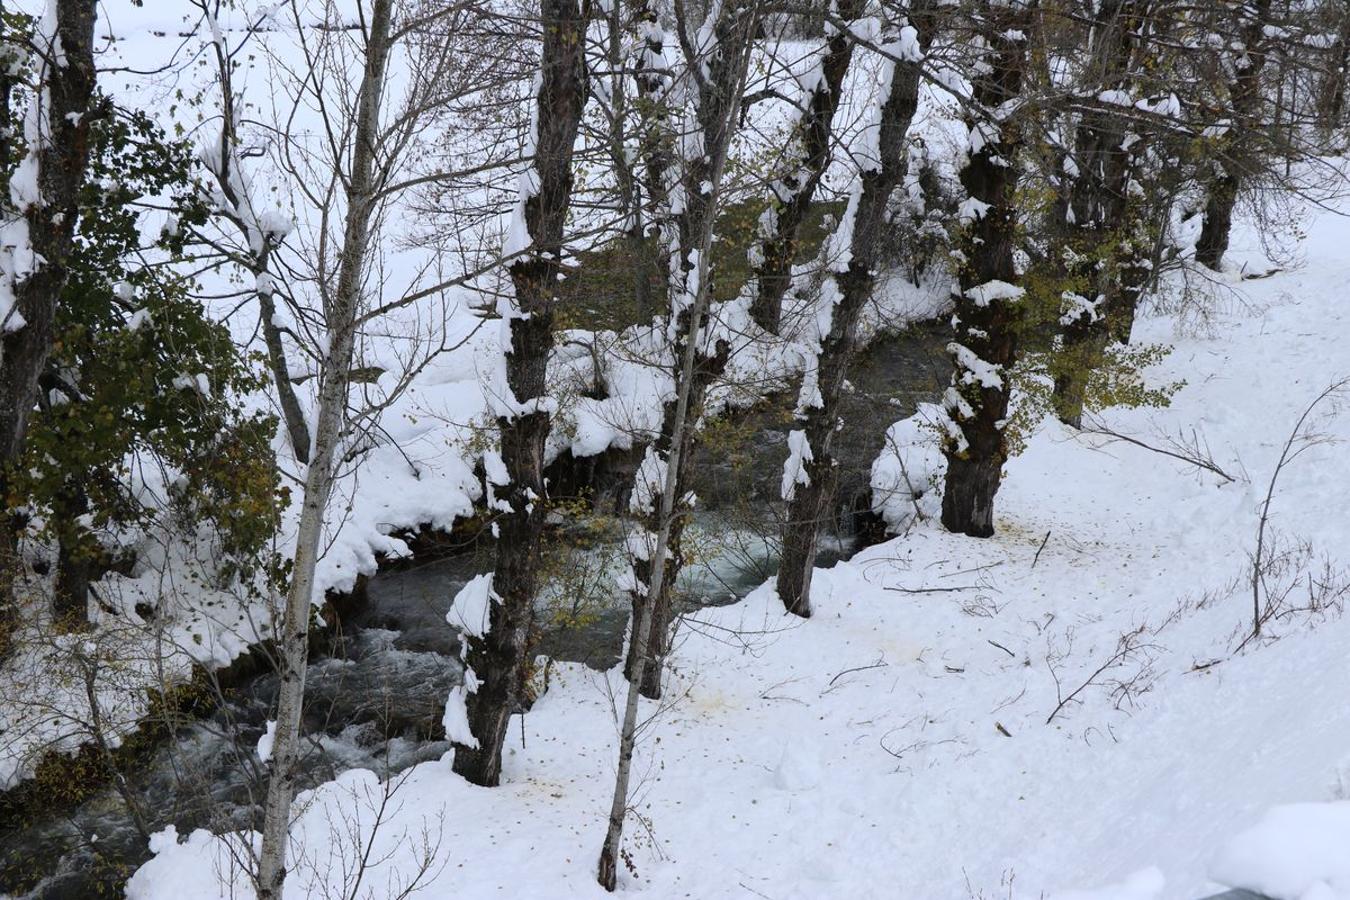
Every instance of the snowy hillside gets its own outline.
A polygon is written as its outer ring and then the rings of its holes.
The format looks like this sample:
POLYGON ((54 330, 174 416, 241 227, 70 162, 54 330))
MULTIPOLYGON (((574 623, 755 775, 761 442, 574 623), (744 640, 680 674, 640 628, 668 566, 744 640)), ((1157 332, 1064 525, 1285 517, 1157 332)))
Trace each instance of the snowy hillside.
MULTIPOLYGON (((1263 280, 1225 283, 1235 302, 1201 334, 1180 333, 1172 316, 1141 321, 1143 338, 1175 344, 1157 377, 1187 380, 1170 409, 1107 413, 1109 428, 1152 443, 1195 428, 1234 483, 1148 450, 1047 424, 1010 466, 997 538, 983 541, 947 534, 932 522, 817 574, 818 613, 806 622, 784 615, 768 584, 735 606, 699 612, 680 624, 667 703, 643 707, 650 720, 638 755, 640 832, 624 884, 645 896, 813 898, 1197 898, 1219 890, 1219 879, 1293 899, 1345 896, 1350 840, 1344 810, 1350 785, 1349 622, 1341 615, 1350 520, 1345 515, 1350 419, 1329 404, 1316 412, 1316 431, 1332 439, 1309 449, 1282 473, 1270 509, 1284 547, 1307 541, 1313 558, 1281 577, 1297 580, 1285 611, 1267 624, 1262 638, 1236 650, 1251 627, 1250 567, 1261 504, 1282 448, 1307 404, 1350 369, 1343 346, 1350 224, 1334 213, 1311 213, 1300 265, 1263 280), (1308 841, 1248 842, 1225 854, 1226 844, 1277 804, 1328 802, 1308 841), (1307 853, 1301 880, 1266 881, 1260 853, 1307 853), (1317 611, 1304 609, 1324 554, 1340 587, 1317 611), (1115 883, 1131 885, 1113 893, 1062 893, 1115 883)), ((402 778, 376 845, 399 850, 370 875, 377 882, 414 873, 418 853, 397 837, 426 831, 437 839, 428 896, 600 897, 590 869, 612 769, 618 675, 567 665, 509 741, 504 785, 493 791, 467 785, 442 761, 422 764, 402 778)), ((352 772, 309 797, 296 836, 307 864, 292 883, 297 898, 339 877, 325 859, 343 850, 331 823, 368 812, 381 792, 371 772, 352 772)), ((200 834, 158 838, 158 854, 130 883, 132 898, 235 896, 217 878, 232 868, 221 844, 200 834)))
POLYGON ((711 900, 1350 900, 1350 140, 1350 5, 1338 0, 999 0, 602 0, 17 0, 0 21, 0 900, 336 900, 649 897, 711 900))

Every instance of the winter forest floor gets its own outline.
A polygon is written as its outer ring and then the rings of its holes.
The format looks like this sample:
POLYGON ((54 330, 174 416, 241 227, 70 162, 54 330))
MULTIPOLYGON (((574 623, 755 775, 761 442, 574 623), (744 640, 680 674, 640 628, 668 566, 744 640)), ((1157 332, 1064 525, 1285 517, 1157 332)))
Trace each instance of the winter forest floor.
MULTIPOLYGON (((1164 314, 1140 320, 1137 339, 1175 347, 1150 380, 1186 382, 1168 409, 1107 411, 1106 426, 1156 446, 1195 435, 1234 482, 1124 441, 1079 435, 1048 421, 1010 465, 998 502, 998 536, 985 541, 950 535, 931 522, 816 575, 814 619, 786 618, 768 583, 734 606, 701 610, 681 625, 665 704, 647 706, 636 771, 639 782, 621 890, 662 898, 1199 898, 1230 884, 1292 898, 1350 896, 1345 802, 1316 807, 1328 818, 1299 849, 1326 858, 1292 876, 1261 862, 1269 843, 1259 833, 1223 848, 1274 804, 1341 800, 1350 795, 1350 623, 1339 613, 1350 530, 1346 476, 1350 419, 1327 400, 1309 419, 1307 448, 1282 470, 1270 503, 1268 595, 1283 598, 1252 642, 1251 561, 1261 509, 1281 452, 1305 409, 1329 384, 1350 375, 1344 286, 1350 278, 1350 220, 1309 211, 1298 263, 1261 280, 1232 279, 1206 288, 1224 311, 1206 322, 1164 314), (1116 883, 1110 891, 1057 894, 1116 883)), ((382 897, 417 879, 426 897, 602 897, 593 875, 612 783, 621 677, 564 664, 510 741, 502 787, 482 790, 451 774, 449 757, 416 766, 383 788, 375 773, 354 770, 304 797, 287 897, 338 887, 369 839, 373 851, 364 883, 382 897)), ((246 896, 224 839, 167 832, 153 842, 158 854, 128 885, 137 900, 246 896)), ((1230 263, 1262 259, 1252 237, 1239 236, 1230 263)))

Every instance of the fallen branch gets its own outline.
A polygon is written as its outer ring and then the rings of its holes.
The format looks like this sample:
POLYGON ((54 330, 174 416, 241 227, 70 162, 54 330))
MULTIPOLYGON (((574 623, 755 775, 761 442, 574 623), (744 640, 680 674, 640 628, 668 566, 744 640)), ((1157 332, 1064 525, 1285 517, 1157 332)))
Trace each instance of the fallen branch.
POLYGON ((836 674, 828 683, 827 687, 833 686, 843 675, 878 668, 887 667, 888 663, 883 660, 880 656, 878 660, 875 664, 846 669, 836 674))
POLYGON ((1239 480, 1226 471, 1215 462, 1208 448, 1193 430, 1190 439, 1164 437, 1171 447, 1159 447, 1133 436, 1116 431, 1106 426, 1097 418, 1083 424, 1078 433, 1095 435, 1124 442, 1174 459, 1217 475, 1227 484, 1239 480))

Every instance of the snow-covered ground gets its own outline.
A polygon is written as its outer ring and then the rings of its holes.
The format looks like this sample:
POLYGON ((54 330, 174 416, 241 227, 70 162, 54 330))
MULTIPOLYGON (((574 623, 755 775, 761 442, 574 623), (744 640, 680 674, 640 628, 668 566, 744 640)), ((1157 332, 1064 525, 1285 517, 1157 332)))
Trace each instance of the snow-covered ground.
MULTIPOLYGON (((681 627, 666 704, 650 713, 639 751, 637 791, 621 888, 657 898, 1036 898, 1044 895, 1103 900, 1200 897, 1226 884, 1263 889, 1284 900, 1349 898, 1350 626, 1338 607, 1292 612, 1267 623, 1262 638, 1237 649, 1251 625, 1250 567, 1261 503, 1284 444, 1306 406, 1329 384, 1350 374, 1344 285, 1350 278, 1350 222, 1310 210, 1301 264, 1268 278, 1219 286, 1225 310, 1198 334, 1165 315, 1140 321, 1138 338, 1176 347, 1152 378, 1187 381, 1168 409, 1108 412, 1107 425, 1153 444, 1193 428, 1234 483, 1133 445, 1044 425, 1009 468, 998 506, 998 536, 982 541, 947 534, 931 522, 816 575, 813 620, 786 618, 768 584, 734 606, 702 611, 681 627)), ((604 897, 592 877, 612 784, 620 677, 566 665, 511 739, 500 789, 475 788, 451 773, 449 758, 410 769, 387 805, 366 883, 382 897, 429 858, 424 897, 604 897)), ((1350 418, 1328 403, 1314 414, 1316 432, 1336 440, 1313 444, 1282 472, 1270 509, 1280 549, 1309 544, 1309 556, 1269 578, 1272 591, 1297 580, 1287 605, 1307 606, 1330 562, 1332 582, 1347 561, 1350 418)), ((358 849, 344 823, 360 818, 367 836, 383 791, 375 774, 356 770, 302 798, 289 898, 338 881, 358 849)), ((250 896, 244 879, 232 876, 224 841, 199 832, 178 842, 167 833, 128 888, 133 899, 250 896)), ((1257 258, 1240 238, 1231 259, 1257 258)))
MULTIPOLYGON (((91 741, 96 717, 111 744, 136 727, 148 707, 147 691, 186 680, 194 664, 222 667, 271 634, 276 608, 235 584, 217 585, 212 557, 198 537, 162 532, 136 541, 139 564, 131 577, 108 575, 98 588, 115 613, 94 607, 95 635, 48 640, 42 614, 47 588, 37 584, 28 621, 33 640, 6 662, 0 677, 18 689, 0 701, 0 790, 31 776, 42 755, 51 750, 70 752, 91 741), (97 717, 89 706, 85 678, 92 665, 117 675, 99 681, 97 717)), ((413 339, 367 337, 360 362, 389 370, 366 390, 371 404, 388 402, 372 447, 339 476, 316 580, 315 603, 329 591, 345 592, 378 569, 378 558, 398 558, 410 551, 398 535, 424 528, 448 530, 481 500, 482 486, 476 472, 493 428, 493 399, 505 390, 497 322, 485 322, 472 311, 481 298, 465 287, 428 300, 375 331, 413 339), (430 360, 396 397, 389 396, 418 340, 459 347, 430 360)), ((647 440, 661 424, 661 400, 673 390, 670 371, 654 365, 670 352, 659 324, 616 332, 564 334, 549 377, 561 406, 548 452, 585 456, 647 440), (595 382, 590 345, 600 346, 609 398, 593 399, 580 394, 595 382)), ((119 67, 177 60, 201 50, 210 33, 185 37, 199 22, 194 10, 153 4, 137 7, 120 0, 102 10, 100 64, 113 70, 102 82, 111 93, 186 129, 203 147, 216 139, 216 100, 209 67, 191 66, 149 80, 119 67), (201 105, 170 103, 176 90, 203 97, 201 105)), ((811 353, 813 311, 805 301, 785 313, 785 337, 770 336, 747 323, 745 302, 731 301, 716 312, 735 346, 728 374, 712 391, 710 410, 751 405, 770 392, 787 388, 811 353)), ((947 302, 945 275, 919 288, 890 277, 862 318, 862 339, 941 313, 947 302)), ((284 16, 249 40, 264 48, 247 55, 236 85, 256 105, 268 89, 267 66, 303 58, 284 16)), ((402 226, 390 225, 381 244, 391 248, 381 267, 412 279, 411 287, 392 277, 384 285, 389 300, 441 270, 426 263, 426 249, 402 226)), ((735 153, 750 161, 783 144, 787 103, 759 103, 735 153)), ((951 109, 936 91, 927 91, 916 127, 941 159, 950 156, 951 109)), ((839 122, 842 135, 856 133, 871 90, 873 61, 864 60, 852 76, 839 122)), ((312 231, 319 214, 288 188, 279 194, 300 235, 312 231)), ((295 490, 276 543, 280 554, 289 555, 300 510, 295 490)), ((227 43, 243 41, 240 25, 253 19, 239 10, 222 13, 227 43)), ((273 442, 282 470, 297 480, 301 474, 280 431, 273 442)), ((230 319, 240 341, 257 340, 255 317, 244 313, 230 319)), ((809 64, 811 45, 794 43, 780 55, 797 69, 809 64)), ((826 182, 836 193, 853 176, 840 160, 826 182)), ((258 194, 280 177, 263 160, 257 162, 258 194)), ((791 72, 766 70, 762 61, 755 76, 775 83, 791 80, 791 72)), ((271 408, 275 400, 266 392, 241 400, 251 407, 271 408)), ((312 379, 297 390, 312 421, 312 379)), ((428 149, 444 149, 438 135, 423 135, 428 149)), ((162 224, 152 217, 144 225, 153 232, 162 224)), ((426 224, 411 214, 397 219, 426 224)))

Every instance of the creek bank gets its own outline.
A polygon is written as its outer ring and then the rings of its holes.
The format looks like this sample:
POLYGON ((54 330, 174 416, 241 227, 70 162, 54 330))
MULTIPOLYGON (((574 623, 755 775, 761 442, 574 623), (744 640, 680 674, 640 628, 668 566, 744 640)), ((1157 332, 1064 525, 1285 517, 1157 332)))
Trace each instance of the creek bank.
MULTIPOLYGON (((25 784, 0 798, 0 891, 30 891, 27 896, 55 900, 117 894, 129 873, 149 856, 146 843, 109 780, 116 773, 151 832, 173 822, 184 835, 197 826, 219 831, 256 828, 256 809, 266 772, 255 751, 275 699, 276 678, 264 646, 209 676, 204 705, 183 704, 180 717, 161 715, 129 749, 100 770, 101 780, 62 801, 25 784)), ((461 676, 458 636, 445 625, 445 613, 460 585, 492 565, 492 547, 481 519, 460 522, 450 534, 423 532, 401 535, 413 552, 406 558, 381 560, 377 576, 360 579, 351 594, 329 596, 309 667, 304 725, 308 739, 301 788, 312 787, 351 767, 393 773, 446 752, 439 724, 445 696, 461 676)), ((709 551, 681 580, 679 610, 734 602, 772 574, 782 505, 778 497, 793 397, 784 391, 749 409, 731 411, 710 425, 709 440, 696 459, 696 490, 701 500, 694 528, 709 551)), ((836 453, 841 471, 838 501, 817 565, 828 564, 885 535, 871 510, 870 467, 882 447, 887 426, 940 395, 950 376, 946 324, 929 321, 875 341, 855 362, 842 406, 836 453)), ((586 458, 561 457, 548 468, 553 495, 583 498, 603 515, 622 511, 642 449, 629 447, 586 458)), ((582 621, 544 630, 538 653, 607 670, 619 660, 629 615, 627 599, 616 592, 582 621)), ((623 544, 612 535, 596 538, 595 554, 613 552, 623 544)))

